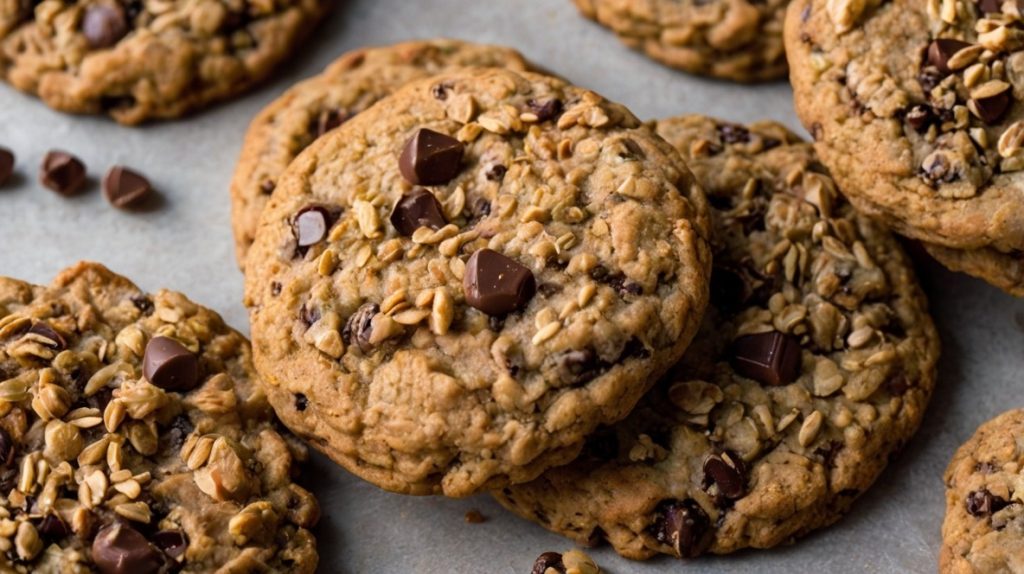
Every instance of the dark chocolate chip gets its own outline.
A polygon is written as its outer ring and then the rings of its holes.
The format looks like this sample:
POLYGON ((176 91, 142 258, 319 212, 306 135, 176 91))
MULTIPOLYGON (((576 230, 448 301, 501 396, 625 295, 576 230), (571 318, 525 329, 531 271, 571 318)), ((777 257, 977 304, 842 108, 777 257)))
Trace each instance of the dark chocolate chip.
POLYGON ((121 166, 115 166, 109 170, 103 180, 102 184, 104 195, 111 204, 119 208, 131 208, 142 205, 152 192, 152 186, 146 178, 137 172, 121 166))
POLYGON ((272 194, 276 187, 275 182, 271 179, 266 179, 261 183, 260 190, 262 194, 268 195, 272 194))
POLYGON ((86 168, 80 160, 71 154, 57 150, 47 152, 40 169, 40 181, 46 187, 64 196, 71 196, 80 191, 86 180, 86 168))
POLYGON ((727 451, 720 454, 711 454, 705 460, 703 466, 703 489, 708 490, 713 487, 717 489, 717 494, 729 501, 737 500, 746 494, 746 470, 743 461, 733 453, 727 451))
POLYGON ((431 92, 434 98, 440 101, 445 101, 448 97, 448 92, 452 87, 451 85, 444 83, 440 83, 435 85, 431 88, 431 92))
POLYGON ((997 14, 1002 12, 1002 8, 1003 0, 978 0, 977 5, 983 14, 997 14))
POLYGON ((922 105, 916 105, 909 110, 905 117, 908 124, 918 133, 924 133, 930 126, 934 124, 937 118, 933 113, 930 106, 922 105))
POLYGON ((549 569, 553 569, 560 574, 564 574, 566 571, 564 566, 562 554, 555 552, 546 552, 537 557, 530 574, 549 574, 549 569))
POLYGON ((570 350, 562 352, 556 357, 557 373, 562 383, 566 385, 578 385, 587 383, 598 375, 603 367, 595 352, 589 348, 581 350, 570 350))
POLYGON ((681 558, 694 558, 703 553, 708 543, 711 524, 709 517, 696 501, 689 499, 683 501, 666 501, 659 505, 655 522, 652 528, 654 536, 658 541, 671 547, 677 556, 681 558))
POLYGON ((933 66, 944 76, 949 75, 952 71, 948 66, 949 59, 957 52, 962 49, 970 46, 972 44, 953 39, 937 39, 932 41, 927 50, 927 64, 933 66))
POLYGON ((473 203, 472 210, 473 216, 481 219, 490 215, 491 211, 491 202, 484 198, 479 198, 473 203))
POLYGON ((14 460, 16 450, 16 446, 13 440, 10 436, 7 431, 0 427, 0 468, 6 468, 11 466, 14 460))
POLYGON ((299 248, 307 248, 323 241, 326 237, 332 219, 329 213, 325 208, 317 206, 308 206, 299 211, 294 217, 292 224, 293 234, 296 239, 299 248))
POLYGON ((120 522, 115 522, 100 530, 93 541, 91 549, 91 558, 102 574, 149 574, 158 572, 165 564, 160 552, 149 543, 143 535, 127 524, 120 522))
POLYGON ((305 411, 308 405, 308 399, 305 394, 299 393, 294 395, 294 399, 295 409, 298 411, 305 411))
POLYGON ((47 514, 39 523, 37 527, 39 534, 46 540, 53 542, 57 541, 71 534, 71 530, 63 520, 57 514, 47 514))
POLYGON ((154 305, 151 299, 145 295, 133 295, 130 299, 132 303, 143 315, 148 316, 154 311, 154 305))
POLYGON ((733 350, 732 366, 738 374, 768 385, 784 385, 793 382, 799 374, 801 363, 801 348, 798 340, 791 336, 777 331, 743 336, 734 341, 733 350))
POLYGON ((27 332, 46 339, 50 343, 43 343, 48 347, 57 350, 63 350, 67 348, 67 344, 64 338, 47 323, 43 321, 36 321, 27 332))
POLYGON ((482 249, 475 252, 467 262, 463 284, 466 300, 469 305, 489 315, 500 316, 525 307, 536 292, 536 283, 532 272, 518 262, 490 249, 482 249))
POLYGON ((441 204, 431 192, 422 188, 416 188, 401 198, 393 208, 390 218, 393 227, 401 234, 405 236, 412 236, 415 231, 421 227, 427 227, 434 230, 442 228, 447 224, 441 204))
POLYGON ((317 139, 330 131, 342 125, 352 117, 342 110, 332 109, 321 111, 316 119, 312 131, 317 139))
POLYGON ((1012 98, 1010 90, 1009 89, 990 97, 971 100, 977 113, 978 117, 988 125, 995 125, 1001 120, 1009 108, 1012 102, 1012 98))
POLYGON ((505 320, 504 321, 504 317, 492 316, 488 316, 488 325, 491 330, 497 332, 501 331, 503 329, 505 320))
POLYGON ((128 24, 126 14, 119 4, 113 3, 111 4, 93 4, 87 7, 82 18, 81 31, 92 48, 97 49, 108 48, 114 45, 128 33, 128 24))
POLYGON ((748 143, 750 140, 750 133, 748 129, 742 126, 731 124, 722 124, 717 127, 720 136, 723 143, 728 144, 748 143))
POLYGON ((321 316, 320 310, 316 307, 304 304, 300 307, 299 314, 299 319, 304 323, 307 328, 311 326, 315 323, 320 320, 321 316))
POLYGON ((195 354, 190 351, 177 341, 168 337, 158 336, 150 340, 145 349, 143 363, 143 374, 150 383, 162 389, 171 391, 184 392, 191 391, 199 384, 199 361, 195 354))
POLYGON ((464 144, 451 137, 422 127, 407 142, 400 157, 399 164, 400 172, 407 181, 415 185, 442 185, 448 183, 459 173, 464 152, 464 144))
POLYGON ((0 147, 0 186, 1 186, 8 182, 13 174, 14 171, 15 159, 13 152, 6 148, 0 147))
POLYGON ((561 115, 563 108, 563 104, 561 100, 553 98, 544 100, 530 99, 527 102, 527 107, 529 111, 536 115, 539 122, 546 122, 552 120, 561 115))
POLYGON ((986 517, 1006 507, 1009 503, 1004 499, 995 495, 986 489, 979 490, 970 492, 967 496, 965 502, 967 512, 973 516, 978 517, 986 517))
POLYGON ((271 294, 274 298, 275 297, 279 296, 282 290, 282 284, 277 281, 273 281, 270 286, 271 294))
POLYGON ((155 533, 152 537, 152 543, 172 558, 176 559, 183 555, 188 546, 187 539, 183 531, 178 530, 163 530, 155 533))
POLYGON ((342 330, 342 337, 346 344, 355 344, 365 353, 370 352, 373 347, 370 341, 370 336, 372 332, 372 319, 379 313, 380 309, 379 305, 372 303, 367 303, 359 307, 353 315, 351 315, 342 330))
POLYGON ((500 181, 504 178, 507 171, 507 167, 501 164, 495 164, 488 169, 485 175, 487 180, 492 181, 500 181))
POLYGON ((637 160, 645 158, 646 154, 640 145, 633 140, 625 137, 621 142, 625 148, 625 152, 619 154, 623 159, 637 160))

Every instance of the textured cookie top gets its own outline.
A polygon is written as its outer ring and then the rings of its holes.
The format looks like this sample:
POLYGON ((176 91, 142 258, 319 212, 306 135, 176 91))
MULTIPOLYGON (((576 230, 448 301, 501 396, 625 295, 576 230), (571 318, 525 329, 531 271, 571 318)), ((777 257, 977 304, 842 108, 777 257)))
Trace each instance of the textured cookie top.
POLYGON ((814 136, 819 155, 854 204, 911 237, 955 248, 992 247, 1007 254, 1024 249, 1024 132, 1024 109, 1016 102, 1024 96, 1024 54, 1021 50, 1024 26, 1015 3, 1007 3, 1005 14, 999 1, 970 2, 901 0, 882 3, 859 0, 797 0, 791 4, 786 21, 786 43, 799 116, 814 136))
POLYGON ((940 555, 940 572, 950 574, 969 574, 985 572, 1018 572, 1024 570, 1024 503, 1021 499, 1024 487, 1024 410, 1015 410, 1003 414, 981 426, 973 437, 958 449, 945 474, 947 509, 942 531, 943 543, 940 555))
POLYGON ((66 2, 59 0, 27 1, 11 0, 0 3, 0 76, 21 90, 38 95, 48 106, 67 112, 108 114, 121 123, 136 124, 149 119, 172 118, 242 91, 265 77, 320 17, 328 5, 328 0, 279 0, 273 3, 248 0, 85 0, 66 2))
POLYGON ((231 186, 233 225, 239 262, 244 265, 244 259, 258 226, 259 217, 276 185, 277 180, 294 158, 320 135, 338 126, 412 80, 428 77, 449 68, 463 66, 497 67, 518 70, 526 69, 527 65, 520 54, 508 48, 437 39, 355 50, 342 56, 318 76, 297 84, 263 110, 250 124, 231 186))
POLYGON ((296 461, 305 457, 305 448, 281 435, 264 394, 255 385, 248 342, 213 313, 170 291, 147 295, 125 279, 96 264, 80 264, 61 273, 49 288, 0 277, 0 517, 0 569, 18 572, 42 571, 115 573, 277 571, 314 572, 317 562, 315 541, 308 529, 319 516, 316 500, 292 481, 296 461))
POLYGON ((836 520, 855 498, 872 484, 888 460, 917 427, 933 387, 939 342, 911 267, 892 235, 842 201, 808 145, 777 123, 761 123, 744 128, 697 115, 658 122, 657 131, 681 151, 710 198, 715 231, 711 303, 702 328, 682 361, 646 396, 628 419, 596 433, 578 461, 549 471, 536 481, 495 492, 501 502, 516 512, 585 544, 608 540, 618 552, 633 559, 661 553, 685 557, 778 545, 836 520))
POLYGON ((263 217, 247 266, 247 302, 251 308, 256 362, 283 421, 357 475, 392 491, 465 495, 483 487, 530 480, 548 466, 570 461, 594 427, 624 417, 658 374, 680 357, 705 307, 709 266, 706 201, 678 154, 623 107, 552 77, 493 69, 466 69, 415 82, 315 142, 285 171, 263 217))
POLYGON ((582 13, 613 30, 627 44, 670 66, 691 72, 744 82, 776 79, 785 75, 786 63, 782 35, 787 0, 574 0, 582 13))

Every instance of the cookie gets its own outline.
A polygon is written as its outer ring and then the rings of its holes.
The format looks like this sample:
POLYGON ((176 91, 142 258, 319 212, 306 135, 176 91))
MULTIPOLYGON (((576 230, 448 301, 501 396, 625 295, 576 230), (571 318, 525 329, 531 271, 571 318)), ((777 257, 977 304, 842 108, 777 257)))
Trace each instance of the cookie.
POLYGON ((933 244, 924 243, 924 247, 930 255, 949 269, 965 273, 984 280, 1014 296, 1024 297, 1024 251, 1016 251, 1012 253, 1004 253, 992 248, 983 248, 970 250, 948 248, 933 244))
POLYGON ((286 0, 270 3, 247 0, 209 0, 148 3, 137 0, 79 0, 67 2, 10 1, 0 4, 0 76, 18 89, 38 96, 49 106, 60 111, 84 114, 107 114, 122 124, 137 124, 147 120, 175 118, 246 91, 265 78, 292 51, 325 12, 329 0, 286 0))
POLYGON ((247 261, 246 286, 257 367, 269 389, 271 401, 285 424, 353 473, 385 489, 405 493, 462 496, 487 488, 531 480, 546 468, 573 460, 592 429, 625 416, 658 374, 679 358, 697 326, 706 303, 710 262, 706 201, 678 154, 622 106, 550 76, 496 69, 464 69, 413 82, 310 145, 284 172, 263 216, 247 261))
POLYGON ((1024 107, 1015 104, 1024 94, 1024 52, 1011 39, 1024 32, 1016 7, 1004 15, 998 2, 945 3, 941 6, 904 0, 882 3, 841 0, 796 0, 789 8, 784 32, 798 114, 815 139, 816 151, 850 201, 862 212, 874 216, 901 233, 938 246, 972 252, 955 256, 954 267, 981 266, 980 259, 1018 258, 1024 243, 1024 171, 1024 107))
POLYGON ((943 544, 940 553, 940 572, 947 574, 963 574, 1024 571, 1024 507, 1019 496, 1024 458, 1021 441, 1024 436, 1024 410, 1012 410, 982 425, 971 439, 958 449, 945 473, 946 491, 946 514, 942 529, 943 544))
POLYGON ((782 38, 783 22, 788 0, 574 0, 580 11, 587 17, 614 31, 625 44, 645 52, 648 56, 669 66, 689 72, 742 82, 773 80, 784 76, 787 68, 782 38))
POLYGON ((940 343, 910 263, 893 236, 842 200, 809 146, 777 123, 759 123, 746 128, 695 115, 656 123, 657 131, 680 150, 710 198, 715 231, 711 303, 702 327, 682 361, 650 391, 626 420, 596 432, 576 462, 547 472, 535 481, 494 492, 500 503, 518 514, 584 544, 607 541, 623 556, 642 560, 660 553, 684 558, 780 545, 839 519, 917 428, 934 385, 940 343))
POLYGON ((282 435, 265 396, 256 385, 248 342, 212 312, 171 291, 145 294, 132 283, 97 264, 81 263, 61 273, 49 287, 33 286, 14 279, 0 278, 0 488, 0 570, 7 572, 90 572, 113 573, 282 571, 312 573, 318 564, 315 540, 309 529, 319 517, 316 499, 292 480, 307 452, 294 438, 282 435))
POLYGON ((320 75, 297 84, 260 112, 249 127, 231 186, 232 218, 238 261, 243 267, 246 253, 253 240, 261 213, 280 176, 295 157, 319 136, 343 123, 408 82, 430 76, 449 68, 461 66, 498 67, 522 71, 528 67, 521 55, 512 49, 443 39, 437 39, 355 50, 344 55, 333 63, 320 75))

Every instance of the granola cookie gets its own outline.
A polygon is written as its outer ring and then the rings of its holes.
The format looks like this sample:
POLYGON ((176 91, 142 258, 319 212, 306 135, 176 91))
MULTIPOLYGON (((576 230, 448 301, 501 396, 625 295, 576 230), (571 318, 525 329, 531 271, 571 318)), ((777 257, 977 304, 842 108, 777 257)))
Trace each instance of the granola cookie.
POLYGON ((159 2, 136 0, 7 0, 0 3, 0 76, 18 89, 39 96, 48 106, 64 112, 109 115, 122 124, 136 124, 148 120, 175 118, 219 100, 235 96, 264 79, 280 61, 286 57, 325 11, 330 0, 280 0, 272 3, 249 0, 171 0, 159 2))
POLYGON ((319 515, 315 498, 291 480, 307 451, 293 438, 282 435, 264 394, 255 386, 249 343, 214 314, 174 292, 142 293, 134 284, 97 264, 81 263, 61 273, 49 287, 33 286, 14 279, 0 278, 0 557, 0 570, 7 572, 87 572, 143 574, 161 572, 313 572, 317 564, 316 542, 309 530, 319 515))
POLYGON ((784 16, 788 0, 573 0, 584 15, 613 30, 625 44, 644 51, 650 57, 672 67, 694 73, 743 82, 765 81, 783 77, 787 70, 782 37, 784 16))
POLYGON ((715 230, 711 304, 701 329, 682 361, 661 380, 626 420, 596 433, 576 463, 546 472, 539 480, 494 492, 501 503, 518 514, 581 543, 594 544, 606 540, 623 556, 643 560, 661 552, 683 558, 779 545, 837 521, 917 428, 933 387, 940 342, 908 259, 892 235, 843 201, 809 146, 777 123, 758 123, 747 128, 696 115, 656 123, 657 131, 681 151, 708 194, 715 230))
POLYGON ((940 572, 947 574, 964 574, 1024 571, 1024 504, 1020 498, 1024 467, 1024 410, 1013 410, 983 424, 969 441, 959 448, 945 473, 946 489, 946 515, 942 530, 943 544, 940 553, 940 572))
POLYGON ((619 105, 553 77, 491 68, 453 71, 412 83, 314 143, 293 162, 278 183, 249 254, 246 277, 256 362, 281 420, 351 472, 386 489, 406 493, 463 496, 487 487, 531 480, 546 468, 575 459, 592 429, 624 417, 658 375, 679 358, 696 329, 706 303, 710 262, 706 200, 676 151, 619 105))
POLYGON ((254 238, 260 215, 284 170, 299 153, 322 134, 338 126, 412 80, 424 78, 454 67, 463 66, 497 67, 518 70, 526 70, 527 64, 519 53, 508 48, 437 39, 355 50, 342 56, 318 76, 297 84, 265 108, 253 121, 244 140, 240 159, 231 186, 233 227, 238 261, 243 267, 246 253, 254 238))
POLYGON ((798 114, 814 137, 816 150, 852 203, 862 212, 876 217, 903 234, 940 247, 967 251, 939 259, 1000 283, 1007 283, 996 261, 1019 260, 1024 241, 1024 106, 1016 104, 1024 95, 1024 23, 1016 4, 987 0, 973 2, 898 0, 883 3, 860 0, 796 0, 788 10, 785 35, 798 114))
POLYGON ((992 248, 968 249, 956 249, 925 243, 924 247, 930 255, 949 269, 965 273, 984 280, 1014 296, 1024 297, 1024 250, 1004 253, 992 248))

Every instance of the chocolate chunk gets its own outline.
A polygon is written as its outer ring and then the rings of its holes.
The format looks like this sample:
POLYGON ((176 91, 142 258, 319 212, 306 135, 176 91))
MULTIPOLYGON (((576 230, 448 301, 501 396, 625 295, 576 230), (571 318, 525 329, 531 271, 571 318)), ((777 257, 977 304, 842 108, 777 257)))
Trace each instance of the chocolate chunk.
POLYGON ((525 307, 536 292, 536 283, 532 272, 518 262, 490 249, 482 249, 475 252, 467 262, 463 285, 467 304, 489 315, 500 316, 525 307))
POLYGON ((986 489, 982 489, 968 493, 965 503, 967 512, 973 516, 978 517, 986 517, 1006 507, 1009 503, 1004 499, 995 495, 986 489))
POLYGON ((703 466, 703 489, 708 490, 714 487, 719 495, 729 501, 737 500, 746 494, 746 470, 743 461, 733 453, 727 451, 720 454, 711 454, 705 460, 703 466))
POLYGON ((1009 108, 1012 102, 1011 90, 1006 90, 991 97, 970 100, 974 103, 974 108, 979 118, 988 125, 995 125, 1001 120, 1009 108))
POLYGON ((15 158, 14 154, 8 149, 0 147, 0 187, 9 181, 14 172, 15 158))
POLYGON ((57 150, 47 152, 40 169, 40 181, 46 187, 64 196, 71 196, 80 191, 86 180, 86 168, 80 160, 71 154, 57 150))
POLYGON ((801 363, 801 348, 798 340, 791 336, 773 330, 773 332, 742 336, 734 342, 732 365, 738 374, 768 385, 784 385, 793 382, 799 374, 801 363))
POLYGON ((160 552, 149 543, 143 535, 130 526, 120 522, 115 522, 100 530, 93 541, 91 549, 92 560, 102 574, 150 574, 158 572, 165 564, 160 552))
POLYGON ((400 172, 407 181, 415 185, 442 185, 448 183, 459 173, 464 152, 464 145, 454 138, 422 127, 409 139, 404 148, 399 161, 400 172))
POLYGON ((372 319, 379 313, 380 309, 379 305, 372 303, 367 303, 359 307, 355 313, 351 315, 342 330, 342 338, 346 344, 355 344, 365 353, 370 352, 373 347, 369 340, 372 333, 372 319))
POLYGON ((45 339, 50 342, 43 344, 52 349, 59 350, 63 350, 67 348, 67 344, 64 338, 47 323, 43 321, 34 322, 28 332, 28 333, 36 335, 45 339))
POLYGON ((908 111, 905 117, 908 124, 918 133, 924 133, 937 119, 929 106, 921 105, 916 105, 908 111))
POLYGON ((549 574, 549 569, 553 569, 560 574, 566 573, 562 558, 562 554, 555 552, 545 552, 538 557, 535 562, 530 574, 549 574))
POLYGON ((176 559, 183 555, 188 546, 187 539, 183 531, 177 530, 163 530, 156 533, 152 536, 152 543, 172 558, 176 559))
POLYGON ((6 430, 0 427, 0 468, 6 468, 11 466, 14 460, 16 450, 16 446, 13 440, 6 430))
POLYGON ((143 363, 143 374, 148 381, 161 389, 180 392, 186 392, 195 388, 199 382, 199 375, 198 360, 197 356, 175 340, 167 337, 159 336, 150 340, 145 349, 143 363))
POLYGON ((152 186, 146 178, 137 172, 121 166, 115 166, 108 171, 102 182, 104 195, 111 204, 119 208, 132 208, 141 205, 149 196, 152 191, 152 186))
POLYGON ((972 44, 953 39, 937 39, 932 41, 927 50, 927 64, 935 67, 943 76, 948 75, 953 72, 948 66, 949 59, 957 52, 962 49, 970 46, 972 44))
POLYGON ((404 195, 396 204, 390 216, 390 220, 395 229, 404 236, 412 236, 415 231, 421 227, 427 227, 434 230, 442 228, 447 224, 441 204, 431 192, 422 188, 417 188, 404 195))
POLYGON ((588 348, 581 350, 570 350, 560 353, 556 360, 557 372, 562 383, 566 385, 579 385, 588 382, 597 376, 602 369, 602 365, 594 351, 588 348))
POLYGON ((81 30, 89 45, 96 50, 113 46, 128 33, 128 23, 124 10, 116 3, 110 4, 93 4, 87 7, 82 18, 81 30))
POLYGON ((320 242, 325 239, 332 219, 328 211, 322 207, 316 206, 308 206, 299 211, 293 218, 292 227, 299 248, 307 248, 320 242))
POLYGON ((71 534, 71 530, 63 520, 57 514, 47 514, 38 524, 37 529, 40 535, 45 539, 52 542, 57 541, 71 534))
POLYGON ((723 143, 728 144, 748 143, 750 140, 750 133, 748 129, 742 126, 731 124, 722 124, 717 127, 720 136, 723 143))
POLYGON ((1002 8, 1003 0, 978 0, 977 5, 983 14, 997 14, 1002 12, 1002 8))
POLYGON ((659 505, 658 515, 652 528, 654 536, 658 541, 671 547, 679 558, 693 558, 702 554, 708 544, 711 525, 710 519, 697 502, 691 499, 683 501, 667 501, 659 505))
POLYGON ((552 120, 561 115, 563 108, 563 104, 561 100, 553 98, 545 100, 528 99, 527 104, 529 111, 536 115, 539 122, 546 122, 552 120))

